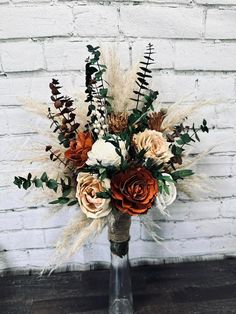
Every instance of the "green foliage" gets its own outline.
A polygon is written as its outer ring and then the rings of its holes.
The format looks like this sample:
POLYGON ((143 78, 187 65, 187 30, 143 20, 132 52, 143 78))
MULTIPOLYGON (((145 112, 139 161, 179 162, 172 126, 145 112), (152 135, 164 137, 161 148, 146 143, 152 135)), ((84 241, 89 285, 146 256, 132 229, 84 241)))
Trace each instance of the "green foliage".
POLYGON ((69 198, 65 197, 59 197, 59 198, 53 201, 49 202, 49 204, 59 204, 63 205, 68 203, 70 200, 69 198))
POLYGON ((174 144, 173 144, 171 148, 171 150, 172 154, 179 157, 180 156, 181 156, 184 150, 183 148, 178 146, 174 144))
POLYGON ((58 186, 58 185, 57 181, 53 179, 49 179, 46 183, 46 186, 50 189, 55 190, 53 191, 57 192, 58 186))
POLYGON ((183 170, 178 170, 174 172, 171 173, 172 178, 176 181, 179 179, 184 179, 184 178, 192 175, 195 173, 191 170, 189 169, 185 169, 183 170))
POLYGON ((164 193, 169 194, 169 187, 164 180, 158 180, 158 189, 161 194, 162 194, 164 193))
POLYGON ((101 192, 97 192, 96 194, 98 198, 108 199, 111 198, 111 192, 108 190, 101 192))
POLYGON ((154 91, 150 89, 149 90, 149 94, 144 96, 144 100, 145 100, 142 110, 144 112, 148 112, 146 111, 152 110, 152 111, 154 110, 153 103, 156 99, 159 93, 157 92, 159 91, 154 91))
POLYGON ((99 91, 100 95, 103 97, 107 97, 108 89, 109 88, 101 88, 99 91))
POLYGON ((202 124, 200 127, 202 131, 203 132, 207 132, 208 134, 209 130, 207 126, 207 122, 204 118, 202 124))
POLYGON ((68 206, 71 206, 77 203, 77 200, 72 200, 68 197, 71 193, 73 189, 73 187, 71 184, 71 178, 69 177, 64 178, 66 179, 60 179, 60 183, 54 179, 50 179, 45 171, 41 176, 40 178, 36 177, 35 176, 32 180, 32 175, 33 174, 29 173, 26 178, 20 176, 14 178, 14 182, 13 183, 19 187, 17 188, 22 188, 26 190, 32 186, 33 185, 33 183, 36 188, 42 188, 45 186, 50 189, 57 193, 59 187, 61 192, 61 196, 57 199, 49 203, 50 204, 67 204, 68 202, 68 206))
POLYGON ((168 139, 172 142, 174 142, 171 146, 171 151, 174 156, 171 159, 170 163, 173 169, 175 169, 174 165, 175 163, 182 164, 182 155, 185 150, 183 147, 186 145, 190 145, 191 142, 195 142, 196 140, 200 143, 200 137, 199 139, 198 132, 200 131, 209 133, 209 130, 207 126, 207 122, 204 118, 202 124, 199 128, 196 128, 194 122, 192 126, 192 127, 187 126, 183 126, 182 122, 181 124, 176 126, 173 134, 168 134, 168 139), (194 132, 190 136, 190 131, 194 132), (176 141, 175 140, 175 138, 179 138, 176 141))
POLYGON ((36 178, 34 182, 35 183, 35 187, 39 188, 42 187, 43 187, 43 181, 41 179, 37 178, 36 178))
POLYGON ((194 142, 195 142, 194 139, 192 139, 188 133, 183 133, 185 134, 180 135, 180 139, 176 141, 178 143, 176 144, 183 145, 188 144, 193 141, 194 142))
MULTIPOLYGON (((102 107, 106 107, 105 114, 112 112, 112 107, 108 100, 111 98, 108 95, 108 89, 104 87, 103 74, 106 72, 107 66, 100 63, 100 56, 101 54, 98 46, 94 47, 91 45, 87 45, 88 51, 92 56, 86 60, 86 88, 85 92, 87 95, 85 102, 89 103, 87 116, 91 116, 90 124, 92 124, 96 117, 91 115, 92 111, 96 109, 94 102, 98 103, 102 107)), ((97 134, 94 132, 94 138, 97 138, 97 134)), ((104 115, 104 111, 100 111, 101 114, 104 115)))
POLYGON ((154 54, 154 50, 153 45, 149 42, 146 52, 144 53, 144 57, 145 61, 140 62, 141 66, 140 67, 140 71, 137 72, 137 78, 136 83, 138 87, 138 89, 133 91, 136 97, 138 98, 132 98, 130 99, 136 102, 136 109, 138 108, 140 101, 140 97, 145 97, 146 95, 146 90, 149 90, 148 86, 149 86, 147 79, 152 78, 151 74, 152 72, 149 68, 150 65, 153 64, 154 59, 150 57, 154 54))
POLYGON ((117 135, 115 138, 112 134, 106 134, 103 138, 105 141, 111 143, 115 148, 115 150, 118 156, 120 156, 121 160, 121 164, 120 167, 123 171, 124 170, 128 168, 128 164, 124 157, 122 153, 122 151, 120 147, 120 139, 117 135))
POLYGON ((40 178, 43 182, 47 182, 48 180, 48 176, 46 172, 44 172, 41 176, 41 178, 40 178))
POLYGON ((78 203, 78 199, 75 199, 71 201, 66 205, 68 206, 72 206, 78 203))

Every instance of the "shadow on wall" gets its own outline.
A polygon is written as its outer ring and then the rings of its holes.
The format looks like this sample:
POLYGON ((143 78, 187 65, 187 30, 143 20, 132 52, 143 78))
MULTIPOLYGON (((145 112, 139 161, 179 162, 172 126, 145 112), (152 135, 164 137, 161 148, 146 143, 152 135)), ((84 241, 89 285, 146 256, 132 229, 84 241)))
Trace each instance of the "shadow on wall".
POLYGON ((9 263, 6 256, 6 250, 1 247, 3 246, 0 246, 0 273, 5 269, 7 269, 9 264, 9 263))

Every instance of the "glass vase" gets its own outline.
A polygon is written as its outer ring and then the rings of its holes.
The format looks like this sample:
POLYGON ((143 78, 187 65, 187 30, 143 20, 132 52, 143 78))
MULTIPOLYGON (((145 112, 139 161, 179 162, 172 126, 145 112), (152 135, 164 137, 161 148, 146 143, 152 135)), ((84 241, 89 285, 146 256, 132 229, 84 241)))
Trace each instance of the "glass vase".
POLYGON ((108 238, 110 242, 111 260, 110 280, 109 299, 109 314, 129 314, 133 313, 133 303, 131 281, 129 260, 128 257, 128 252, 130 236, 131 216, 117 211, 114 215, 114 219, 110 221, 108 231, 108 238))
POLYGON ((130 266, 129 262, 128 253, 121 257, 115 254, 111 251, 111 261, 110 278, 109 301, 109 314, 133 314, 133 303, 132 290, 130 270, 130 266))

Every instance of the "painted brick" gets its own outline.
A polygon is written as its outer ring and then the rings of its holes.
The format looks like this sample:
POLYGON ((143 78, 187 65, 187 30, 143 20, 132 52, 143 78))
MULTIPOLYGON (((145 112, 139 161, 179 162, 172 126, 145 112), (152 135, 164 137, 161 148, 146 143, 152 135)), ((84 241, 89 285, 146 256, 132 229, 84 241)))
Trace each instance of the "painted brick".
POLYGON ((165 74, 161 75, 153 74, 152 85, 151 83, 152 88, 159 91, 159 101, 164 102, 174 102, 181 99, 181 98, 186 97, 188 101, 193 101, 199 99, 207 99, 209 98, 216 101, 221 102, 225 100, 235 99, 234 82, 233 77, 225 76, 207 76, 199 74, 191 75, 174 75, 170 73, 169 75, 165 74))
POLYGON ((236 4, 236 0, 196 0, 195 2, 198 4, 202 4, 217 5, 234 5, 236 4))
POLYGON ((220 212, 221 210, 221 215, 224 217, 230 217, 235 218, 236 216, 236 208, 235 204, 236 200, 235 198, 230 198, 232 199, 227 199, 223 201, 222 202, 220 212))
POLYGON ((0 120, 3 121, 3 127, 0 132, 0 135, 9 134, 21 134, 33 132, 38 132, 37 127, 39 127, 43 125, 48 125, 48 123, 42 123, 45 121, 41 121, 41 117, 39 117, 27 111, 22 107, 11 107, 13 108, 3 109, 0 112, 0 120))
POLYGON ((1 210, 14 210, 18 208, 22 208, 26 207, 26 202, 24 201, 25 191, 20 190, 16 187, 15 189, 14 187, 8 188, 3 187, 1 188, 0 189, 0 206, 1 210))
MULTIPOLYGON (((160 227, 159 236, 167 240, 171 239, 175 240, 180 239, 205 238, 229 235, 232 233, 232 227, 233 227, 231 219, 217 219, 215 220, 207 220, 201 221, 203 220, 181 222, 177 223, 173 222, 160 222, 159 225, 160 227)), ((146 240, 151 240, 150 235, 146 232, 145 228, 142 228, 141 239, 146 240)))
POLYGON ((236 150, 236 145, 234 142, 235 134, 235 130, 233 129, 214 129, 216 130, 212 130, 210 134, 208 133, 202 133, 201 136, 201 145, 195 146, 191 151, 191 153, 197 153, 202 152, 209 149, 211 145, 215 145, 211 152, 214 153, 224 153, 226 154, 230 152, 235 152, 236 150), (211 144, 209 144, 209 137, 211 137, 211 144))
POLYGON ((74 8, 75 20, 75 31, 76 35, 83 37, 94 36, 94 29, 96 29, 96 36, 101 37, 111 37, 119 35, 118 22, 118 12, 116 8, 112 6, 79 6, 74 8))
POLYGON ((236 37, 236 11, 234 10, 223 10, 211 9, 213 10, 208 10, 207 14, 206 29, 206 33, 205 37, 209 39, 209 38, 214 39, 235 39, 236 37))
POLYGON ((182 201, 177 199, 175 202, 167 208, 169 215, 170 216, 162 215, 156 207, 153 207, 149 212, 149 217, 157 223, 165 221, 170 221, 179 222, 192 220, 205 219, 213 219, 219 217, 219 209, 221 204, 220 201, 214 200, 216 201, 210 200, 200 200, 196 201, 190 200, 182 201))
POLYGON ((21 230, 22 231, 9 232, 11 231, 1 232, 0 235, 0 242, 3 248, 7 250, 19 249, 36 248, 41 248, 45 246, 43 234, 43 231, 39 230, 34 230, 33 232, 29 231, 21 230))
POLYGON ((21 218, 21 214, 17 212, 1 212, 0 215, 0 231, 13 230, 19 230, 23 228, 22 220, 21 218))
POLYGON ((56 243, 59 237, 62 233, 62 228, 55 228, 53 229, 48 229, 44 230, 46 246, 49 247, 55 247, 56 245, 56 243))
POLYGON ((43 54, 42 45, 32 42, 24 42, 20 43, 18 42, 16 43, 9 43, 0 45, 1 57, 3 69, 4 72, 13 72, 28 71, 32 71, 39 70, 44 68, 44 61, 43 54))
POLYGON ((121 7, 121 21, 120 28, 126 37, 127 36, 141 38, 139 37, 166 38, 200 38, 202 30, 202 21, 203 13, 202 9, 188 8, 159 7, 158 7, 149 5, 145 6, 138 6, 134 7, 130 6, 125 7, 121 7))
POLYGON ((235 238, 230 236, 228 237, 224 237, 212 238, 211 242, 209 239, 199 239, 188 241, 183 242, 180 252, 181 255, 186 255, 190 254, 197 255, 211 254, 218 253, 235 252, 236 247, 235 238))
POLYGON ((61 210, 57 213, 53 215, 48 208, 40 208, 32 209, 22 212, 22 216, 23 224, 25 229, 32 229, 37 228, 39 229, 56 228, 64 226, 69 220, 73 218, 73 217, 76 212, 76 208, 74 207, 75 208, 70 207, 69 209, 67 208, 61 210), (31 218, 34 217, 34 219, 31 218))
POLYGON ((72 24, 73 18, 72 14, 71 9, 65 6, 63 7, 58 6, 56 9, 50 6, 22 7, 14 7, 5 7, 1 8, 0 34, 0 39, 19 38, 44 37, 57 36, 69 36, 72 32, 72 24), (63 19, 63 23, 61 22, 63 19))
POLYGON ((117 43, 109 42, 104 42, 100 43, 96 42, 91 41, 87 42, 76 42, 78 41, 64 42, 65 41, 46 43, 45 46, 45 56, 47 64, 47 68, 49 71, 68 70, 85 70, 85 61, 89 54, 87 50, 86 45, 90 44, 95 45, 99 44, 104 50, 113 48, 116 52, 122 62, 123 67, 126 68, 129 66, 129 48, 128 43, 124 42, 117 43))
POLYGON ((63 86, 63 92, 66 94, 70 94, 73 89, 72 81, 72 77, 68 75, 60 75, 53 73, 46 76, 36 77, 29 76, 25 77, 13 77, 15 78, 8 77, 0 78, 0 105, 4 106, 5 105, 17 105, 22 104, 24 98, 31 98, 38 102, 42 102, 51 103, 50 98, 50 91, 48 86, 51 81, 53 77, 58 78, 60 82, 63 86))
POLYGON ((28 256, 26 251, 22 250, 14 250, 16 251, 11 251, 1 252, 0 255, 0 272, 9 269, 13 270, 11 269, 17 268, 15 269, 23 268, 25 269, 28 265, 28 256))
POLYGON ((234 57, 236 53, 236 44, 230 43, 219 43, 197 42, 190 42, 178 41, 175 46, 176 48, 175 65, 175 69, 180 70, 202 70, 225 71, 236 71, 236 61, 234 57))
POLYGON ((36 3, 34 4, 45 3, 49 3, 52 1, 50 0, 13 0, 11 1, 15 4, 22 4, 20 3, 25 4, 29 4, 36 3))
MULTIPOLYGON (((163 69, 173 68, 174 58, 174 45, 172 41, 168 40, 161 39, 159 40, 152 40, 152 44, 153 44, 155 50, 155 54, 153 55, 155 60, 155 64, 151 66, 154 70, 154 68, 160 69, 165 68, 163 69)), ((143 59, 143 55, 147 45, 147 41, 135 41, 132 45, 132 63, 135 64, 139 62, 143 59)))
POLYGON ((217 113, 216 127, 223 128, 235 128, 236 125, 235 120, 236 108, 236 104, 233 102, 224 103, 220 103, 219 106, 216 106, 216 115, 217 113))

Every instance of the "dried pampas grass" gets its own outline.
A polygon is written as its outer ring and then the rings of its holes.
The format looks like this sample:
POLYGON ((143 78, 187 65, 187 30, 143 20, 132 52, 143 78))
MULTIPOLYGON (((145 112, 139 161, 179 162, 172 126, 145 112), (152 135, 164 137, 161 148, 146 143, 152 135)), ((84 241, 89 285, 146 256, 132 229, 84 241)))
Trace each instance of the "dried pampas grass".
POLYGON ((190 151, 186 153, 185 154, 184 158, 183 163, 179 165, 177 163, 176 168, 178 168, 179 169, 192 167, 192 166, 196 165, 197 162, 201 160, 205 157, 208 156, 213 149, 219 145, 213 145, 206 150, 201 153, 200 153, 195 156, 194 157, 190 156, 190 151))
POLYGON ((158 224, 158 223, 153 220, 149 213, 148 214, 140 216, 140 221, 143 226, 144 226, 146 231, 150 236, 157 244, 162 246, 168 251, 171 253, 173 253, 166 245, 161 242, 161 241, 165 240, 161 237, 157 235, 161 233, 161 228, 158 224))
POLYGON ((114 48, 108 51, 108 52, 104 50, 102 54, 103 59, 105 64, 107 65, 107 69, 104 75, 105 80, 108 84, 109 97, 110 96, 114 98, 110 102, 115 113, 120 112, 124 112, 128 111, 134 107, 134 102, 129 98, 133 97, 133 91, 135 87, 136 74, 138 67, 136 64, 126 71, 122 69, 118 58, 114 48))
POLYGON ((197 201, 204 199, 204 196, 215 190, 211 187, 214 185, 212 184, 210 178, 206 175, 200 174, 198 175, 194 174, 193 176, 187 177, 183 180, 177 182, 176 186, 178 190, 178 191, 182 192, 186 195, 191 199, 197 201))
POLYGON ((87 241, 92 239, 102 232, 104 228, 108 223, 112 216, 111 214, 105 217, 96 219, 92 219, 88 218, 80 211, 72 220, 72 222, 67 226, 65 228, 58 241, 56 245, 56 251, 49 264, 42 272, 42 274, 46 268, 51 268, 50 274, 63 263, 67 260, 79 250, 87 241))
POLYGON ((167 107, 166 111, 166 115, 161 125, 161 127, 162 131, 166 131, 167 132, 173 130, 173 127, 181 123, 187 118, 194 112, 204 106, 208 105, 212 105, 216 104, 216 102, 212 100, 204 100, 195 102, 192 104, 188 105, 184 105, 186 98, 181 98, 179 101, 168 107, 167 107))

